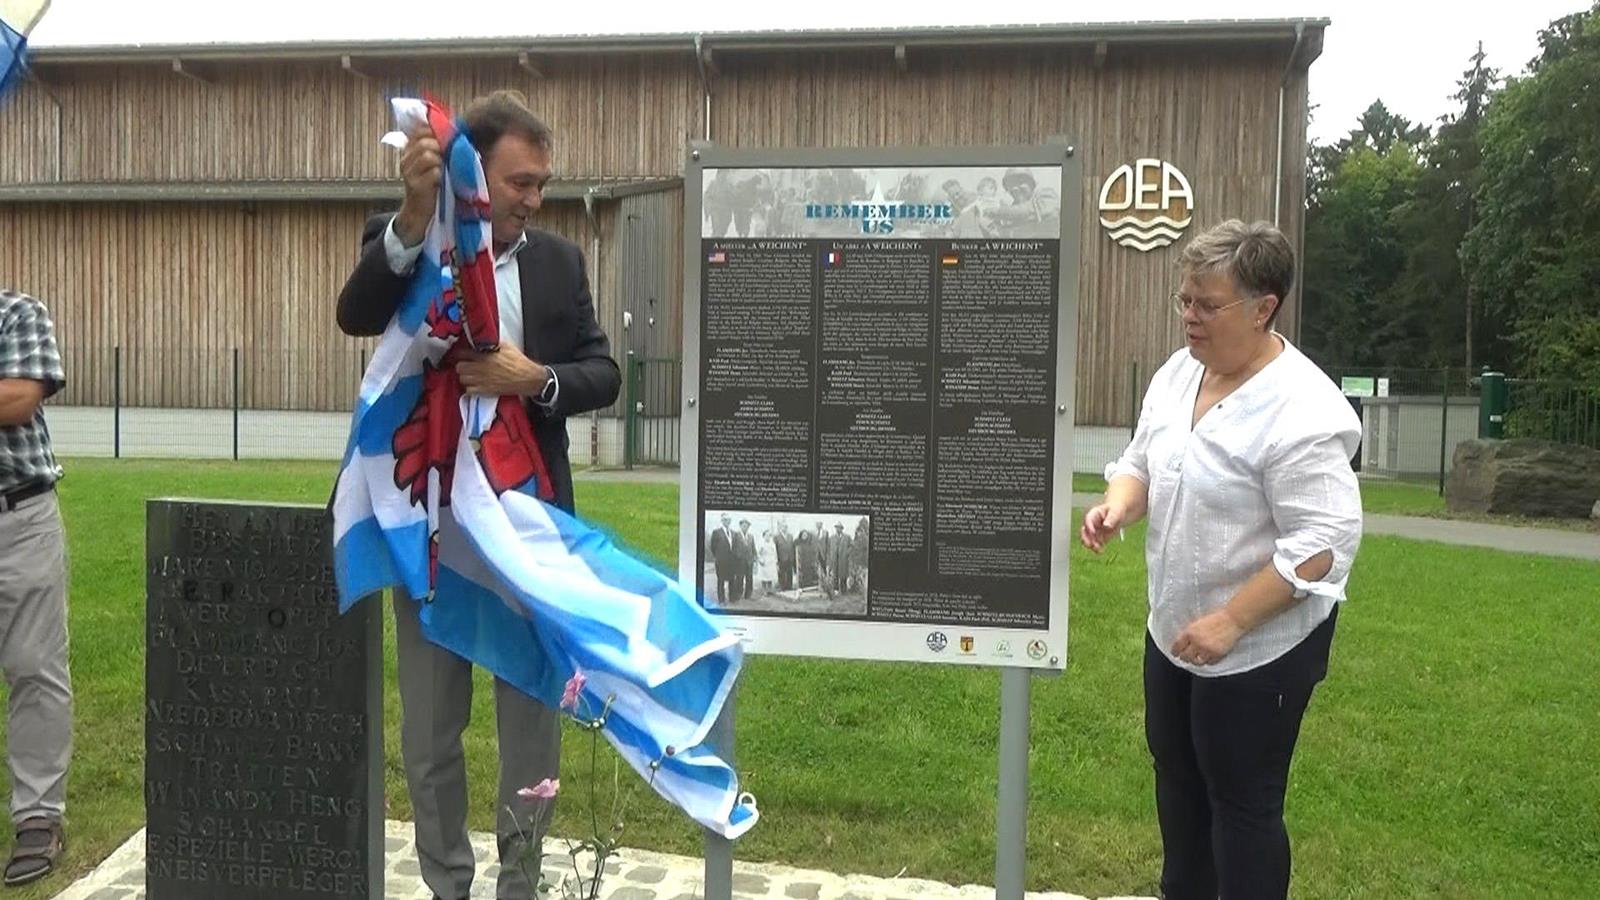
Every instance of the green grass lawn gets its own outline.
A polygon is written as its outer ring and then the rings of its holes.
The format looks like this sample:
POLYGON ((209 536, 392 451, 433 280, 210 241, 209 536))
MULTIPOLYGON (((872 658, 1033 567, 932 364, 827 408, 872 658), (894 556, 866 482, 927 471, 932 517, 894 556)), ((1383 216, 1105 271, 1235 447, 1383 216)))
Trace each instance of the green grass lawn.
MULTIPOLYGON (((1600 565, 1367 537, 1335 642, 1331 676, 1313 700, 1292 775, 1288 814, 1296 851, 1293 896, 1310 898, 1427 897, 1476 898, 1591 896, 1600 880, 1600 668, 1600 565)), ((738 767, 764 818, 735 848, 739 858, 880 875, 992 884, 999 676, 988 670, 760 657, 749 660, 738 703, 738 767)), ((103 857, 142 824, 143 499, 166 495, 324 502, 333 470, 330 464, 73 461, 62 490, 72 556, 72 649, 77 708, 67 873, 7 897, 44 900, 103 857)), ((1148 758, 1143 744, 1139 674, 1145 606, 1141 527, 1100 558, 1074 549, 1070 662, 1065 676, 1034 681, 1028 887, 1089 894, 1155 894, 1159 855, 1148 758)), ((676 559, 676 486, 579 482, 579 507, 642 553, 664 561, 676 559)), ((693 855, 701 846, 697 829, 625 773, 634 788, 626 844, 693 855)), ((491 690, 481 677, 468 738, 474 829, 492 825, 495 752, 491 690)), ((585 825, 586 740, 568 730, 556 834, 577 835, 585 825)), ((385 720, 389 816, 411 816, 397 752, 399 716, 389 623, 385 720)))

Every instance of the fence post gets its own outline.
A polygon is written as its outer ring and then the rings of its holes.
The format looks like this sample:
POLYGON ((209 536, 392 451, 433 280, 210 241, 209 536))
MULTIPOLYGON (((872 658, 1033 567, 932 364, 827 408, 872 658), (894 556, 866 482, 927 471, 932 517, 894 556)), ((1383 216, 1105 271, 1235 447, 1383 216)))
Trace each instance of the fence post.
POLYGON ((1449 381, 1450 375, 1450 369, 1445 366, 1442 377, 1441 434, 1440 447, 1438 485, 1439 496, 1443 497, 1445 493, 1446 465, 1450 387, 1449 381))
POLYGON ((1508 386, 1504 373, 1493 371, 1485 371, 1481 377, 1480 413, 1478 435, 1481 438, 1499 439, 1504 437, 1505 414, 1508 408, 1508 386))
POLYGON ((634 467, 634 436, 637 425, 634 401, 637 387, 637 367, 634 350, 627 350, 625 360, 626 368, 624 382, 624 413, 623 456, 624 468, 630 470, 634 467))
POLYGON ((233 390, 232 394, 233 404, 233 460, 238 461, 239 457, 240 435, 240 386, 241 382, 240 363, 240 352, 238 347, 234 347, 232 353, 232 382, 233 390))
POLYGON ((113 428, 114 458, 121 458, 120 447, 120 416, 122 404, 122 354, 120 344, 114 347, 113 386, 113 428))

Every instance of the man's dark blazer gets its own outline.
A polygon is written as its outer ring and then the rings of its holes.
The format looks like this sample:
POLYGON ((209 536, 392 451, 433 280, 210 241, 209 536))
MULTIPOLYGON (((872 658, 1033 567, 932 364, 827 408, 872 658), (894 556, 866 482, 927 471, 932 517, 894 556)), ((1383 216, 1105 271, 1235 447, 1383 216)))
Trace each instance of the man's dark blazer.
MULTIPOLYGON (((555 405, 549 410, 530 400, 527 404, 536 439, 551 474, 557 507, 572 512, 574 502, 566 423, 566 417, 605 407, 615 402, 621 387, 620 371, 611 354, 609 341, 596 319, 583 257, 577 245, 561 237, 538 229, 527 230, 527 244, 516 254, 520 273, 524 355, 550 367, 556 374, 560 390, 555 405)), ((385 330, 411 282, 409 276, 395 276, 389 266, 383 236, 393 214, 384 214, 368 219, 363 231, 361 257, 338 296, 337 321, 342 331, 353 336, 379 335, 385 330)))
POLYGON ((719 527, 713 532, 710 542, 710 548, 715 564, 716 571, 720 576, 732 571, 735 563, 734 546, 727 528, 719 527))

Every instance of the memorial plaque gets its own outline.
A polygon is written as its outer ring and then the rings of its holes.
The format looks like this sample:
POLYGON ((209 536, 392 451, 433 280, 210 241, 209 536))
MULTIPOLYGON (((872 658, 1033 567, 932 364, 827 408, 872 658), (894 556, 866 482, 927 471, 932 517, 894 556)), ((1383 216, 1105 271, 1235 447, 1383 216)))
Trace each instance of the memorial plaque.
POLYGON ((146 758, 146 881, 149 900, 383 897, 383 834, 381 628, 378 605, 368 601, 344 616, 338 614, 327 513, 322 507, 165 499, 147 505, 146 758))
POLYGON ((686 180, 688 215, 680 578, 699 583, 705 605, 742 636, 752 652, 1059 669, 1065 666, 1076 317, 1076 256, 1080 233, 1081 161, 1063 145, 1026 148, 904 149, 793 151, 700 147, 692 154, 686 180))

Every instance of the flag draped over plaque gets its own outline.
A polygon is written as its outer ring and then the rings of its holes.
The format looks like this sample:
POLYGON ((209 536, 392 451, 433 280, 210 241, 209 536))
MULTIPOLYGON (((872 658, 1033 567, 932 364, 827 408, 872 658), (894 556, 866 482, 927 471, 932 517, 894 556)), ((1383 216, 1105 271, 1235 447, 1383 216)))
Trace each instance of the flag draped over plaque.
POLYGON ((420 604, 423 634, 555 709, 570 675, 582 671, 587 709, 610 707, 602 731, 623 758, 661 794, 701 824, 728 838, 739 837, 757 821, 756 808, 707 736, 738 675, 743 657, 736 637, 723 632, 684 588, 613 544, 604 534, 546 502, 551 486, 521 399, 464 395, 454 372, 456 347, 493 347, 499 337, 488 201, 479 155, 446 108, 431 100, 392 100, 399 129, 427 121, 445 152, 445 170, 439 203, 409 287, 365 371, 333 506, 335 566, 341 612, 380 589, 399 586, 420 604))

